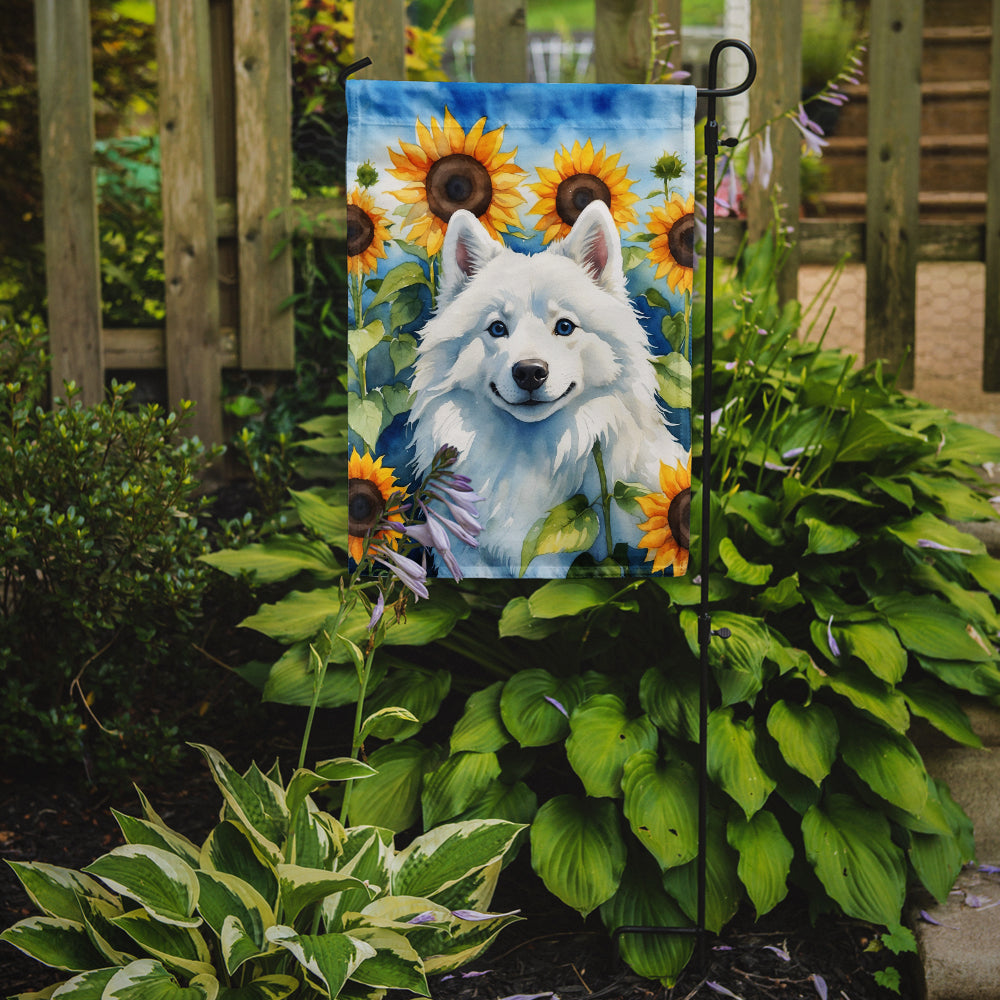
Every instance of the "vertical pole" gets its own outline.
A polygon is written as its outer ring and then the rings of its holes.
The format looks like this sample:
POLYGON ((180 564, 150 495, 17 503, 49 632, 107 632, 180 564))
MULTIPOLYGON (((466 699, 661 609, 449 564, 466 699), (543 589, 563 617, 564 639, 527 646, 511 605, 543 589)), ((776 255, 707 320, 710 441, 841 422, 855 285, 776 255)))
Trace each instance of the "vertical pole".
POLYGON ((191 430, 207 443, 220 443, 223 437, 220 382, 218 261, 209 16, 207 0, 161 0, 157 5, 156 33, 159 76, 161 157, 164 228, 164 266, 166 282, 166 343, 168 398, 171 404, 187 399, 197 403, 191 430))
POLYGON ((367 56, 373 60, 373 65, 356 72, 358 77, 391 80, 406 80, 405 55, 406 44, 405 37, 406 17, 404 0, 355 0, 355 48, 356 58, 367 56))
POLYGON ((524 0, 474 0, 474 26, 475 54, 473 69, 475 80, 481 82, 523 82, 527 80, 527 38, 524 0))
POLYGON ((80 400, 87 405, 99 403, 104 393, 96 181, 93 155, 94 145, 91 38, 88 0, 35 0, 41 151, 44 186, 44 222, 50 351, 52 356, 51 383, 53 395, 61 395, 64 381, 75 381, 81 389, 80 400))
POLYGON ((872 0, 870 12, 869 107, 867 170, 866 265, 867 274, 865 356, 867 361, 883 358, 900 371, 900 388, 912 388, 915 368, 916 274, 918 241, 922 31, 923 4, 907 0, 872 0))
POLYGON ((993 0, 992 10, 991 75, 990 89, 986 235, 985 257, 986 265, 985 319, 983 363, 983 390, 989 392, 1000 392, 1000 0, 993 0))
POLYGON ((653 22, 663 16, 669 5, 665 0, 595 0, 595 48, 594 55, 597 83, 646 83, 650 68, 653 22))
MULTIPOLYGON (((753 133, 766 122, 798 106, 801 98, 801 62, 802 6, 800 0, 776 0, 770 3, 751 4, 751 36, 760 65, 768 68, 750 93, 750 129, 753 133)), ((778 206, 778 226, 791 231, 792 243, 776 281, 780 300, 786 301, 797 298, 800 255, 798 240, 800 181, 801 135, 793 123, 781 117, 772 127, 772 144, 774 155, 774 168, 767 189, 755 183, 747 194, 748 236, 752 240, 762 237, 775 218, 774 203, 778 206)))

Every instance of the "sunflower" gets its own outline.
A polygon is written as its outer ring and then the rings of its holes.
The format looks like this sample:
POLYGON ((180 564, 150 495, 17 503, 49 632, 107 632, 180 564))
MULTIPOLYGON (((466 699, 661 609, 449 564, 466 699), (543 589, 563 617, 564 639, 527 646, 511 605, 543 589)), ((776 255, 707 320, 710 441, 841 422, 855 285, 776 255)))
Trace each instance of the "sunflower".
POLYGON ((675 193, 666 204, 651 209, 649 228, 654 237, 649 246, 649 260, 656 265, 655 279, 660 279, 665 273, 667 282, 672 291, 691 291, 693 286, 695 223, 693 194, 685 198, 675 193))
POLYGON ((467 134, 446 107, 443 127, 432 117, 430 130, 418 119, 415 127, 417 144, 400 141, 401 152, 387 149, 395 167, 387 172, 406 183, 405 187, 390 194, 411 207, 402 224, 409 228, 409 236, 432 255, 440 251, 450 216, 462 208, 477 216, 493 238, 500 241, 500 234, 520 225, 516 209, 525 199, 516 188, 525 170, 510 162, 518 151, 500 153, 505 126, 485 133, 486 117, 480 118, 467 134))
MULTIPOLYGON (((392 468, 383 468, 381 457, 374 459, 367 453, 360 457, 355 449, 350 456, 348 469, 349 481, 348 513, 349 521, 349 555, 359 564, 364 554, 365 537, 385 520, 402 523, 403 514, 399 504, 405 494, 396 484, 392 468), (386 508, 395 493, 396 501, 392 507, 386 508)), ((382 527, 374 533, 373 540, 382 540, 394 547, 401 533, 382 527)))
POLYGON ((388 240, 390 235, 386 224, 384 211, 375 207, 373 195, 356 187, 348 194, 347 205, 347 248, 349 273, 359 277, 376 269, 378 258, 387 258, 384 243, 388 240))
POLYGON ((536 167, 540 181, 528 186, 539 198, 529 213, 543 216, 534 227, 545 232, 543 244, 547 244, 553 239, 566 236, 584 208, 592 201, 601 199, 608 207, 620 229, 637 222, 637 215, 630 206, 639 198, 628 189, 636 182, 627 178, 628 166, 618 167, 619 153, 608 156, 604 145, 596 154, 590 138, 582 148, 577 140, 569 152, 564 145, 554 156, 554 168, 536 167))
POLYGON ((656 572, 672 565, 674 576, 686 574, 689 558, 689 521, 691 501, 690 458, 687 465, 679 461, 673 469, 664 463, 660 463, 660 480, 661 492, 635 498, 648 519, 637 527, 645 533, 638 547, 647 549, 646 562, 653 560, 652 572, 656 572))

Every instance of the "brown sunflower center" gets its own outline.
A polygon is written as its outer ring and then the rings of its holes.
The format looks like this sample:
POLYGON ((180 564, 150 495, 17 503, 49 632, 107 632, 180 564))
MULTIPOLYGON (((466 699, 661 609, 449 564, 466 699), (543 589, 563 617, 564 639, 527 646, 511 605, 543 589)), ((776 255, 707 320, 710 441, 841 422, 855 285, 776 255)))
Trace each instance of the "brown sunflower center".
POLYGON ((364 252, 373 242, 375 235, 375 226, 369 215, 356 205, 351 204, 347 205, 347 254, 353 257, 364 252))
POLYGON ((475 158, 466 154, 454 153, 445 156, 435 162, 428 171, 425 184, 428 204, 433 214, 446 223, 455 212, 463 208, 478 217, 484 215, 490 206, 494 194, 490 174, 486 167, 475 158))
POLYGON ((378 487, 372 482, 362 479, 350 479, 348 511, 349 517, 349 534, 356 537, 362 537, 375 527, 385 507, 385 501, 378 487))
POLYGON ((690 540, 689 524, 691 501, 691 489, 689 487, 682 490, 675 496, 671 500, 667 515, 668 526, 675 541, 681 548, 688 549, 690 540))
POLYGON ((694 248, 695 225, 693 214, 688 213, 676 220, 671 227, 667 239, 671 255, 676 262, 683 267, 693 268, 695 259, 694 248))
POLYGON ((556 194, 556 211, 562 221, 569 226, 573 225, 583 210, 594 200, 602 200, 610 209, 611 205, 611 194, 609 188, 600 178, 588 173, 579 173, 566 178, 559 184, 556 194))

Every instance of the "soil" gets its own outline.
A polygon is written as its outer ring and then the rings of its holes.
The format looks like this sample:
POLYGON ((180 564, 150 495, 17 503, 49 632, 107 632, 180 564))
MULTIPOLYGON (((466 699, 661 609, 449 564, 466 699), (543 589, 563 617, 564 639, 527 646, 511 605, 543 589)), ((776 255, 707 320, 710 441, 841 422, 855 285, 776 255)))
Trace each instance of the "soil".
MULTIPOLYGON (((520 909, 525 919, 502 932, 494 945, 469 968, 448 977, 432 977, 430 983, 434 1000, 499 1000, 503 998, 577 998, 621 1000, 686 1000, 734 996, 748 1000, 766 1000, 827 997, 842 1000, 887 1000, 894 995, 875 984, 874 974, 892 964, 902 973, 901 996, 918 996, 911 969, 884 951, 867 950, 875 939, 873 928, 855 921, 825 917, 812 926, 803 900, 791 898, 758 923, 749 913, 740 913, 720 937, 705 936, 703 969, 695 958, 672 990, 634 975, 619 959, 595 915, 585 922, 546 892, 523 856, 503 873, 493 907, 499 911, 520 909)), ((8 776, 0 778, 0 859, 35 860, 78 869, 123 841, 110 808, 139 815, 135 793, 102 794, 58 775, 8 776)), ((213 825, 221 801, 206 769, 192 751, 192 766, 148 793, 153 805, 168 824, 198 841, 213 825)), ((0 943, 0 995, 40 989, 62 978, 8 945, 0 943)), ((0 927, 5 927, 35 912, 10 869, 0 865, 0 927)), ((235 740, 220 738, 216 744, 237 765, 249 759, 248 733, 235 740)), ((291 721, 283 717, 271 720, 278 744, 293 747, 291 721)))

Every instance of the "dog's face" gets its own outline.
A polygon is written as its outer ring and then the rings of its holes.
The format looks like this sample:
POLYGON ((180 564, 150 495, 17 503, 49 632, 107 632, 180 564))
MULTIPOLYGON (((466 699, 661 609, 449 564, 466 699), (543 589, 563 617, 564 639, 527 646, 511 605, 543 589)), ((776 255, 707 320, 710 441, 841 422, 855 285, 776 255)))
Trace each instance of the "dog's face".
POLYGON ((451 218, 442 253, 442 280, 436 317, 424 330, 423 355, 437 354, 434 366, 439 383, 432 391, 462 390, 527 424, 542 421, 570 405, 602 395, 615 380, 624 375, 622 361, 642 335, 625 294, 620 239, 607 207, 594 201, 581 215, 567 239, 539 254, 528 256, 506 249, 490 238, 479 222, 469 212, 458 212, 451 218))

